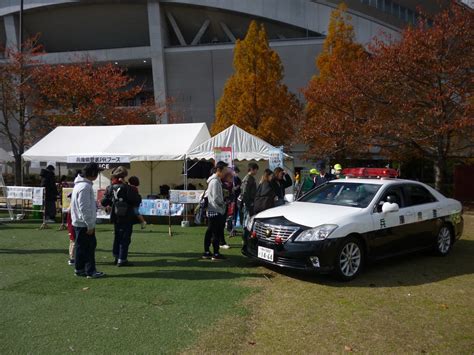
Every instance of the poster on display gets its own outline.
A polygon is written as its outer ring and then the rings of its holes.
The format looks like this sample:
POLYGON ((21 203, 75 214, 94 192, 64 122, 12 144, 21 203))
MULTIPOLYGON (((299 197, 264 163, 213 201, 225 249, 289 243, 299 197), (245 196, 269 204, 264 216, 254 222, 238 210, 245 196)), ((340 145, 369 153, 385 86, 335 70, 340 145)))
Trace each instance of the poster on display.
POLYGON ((230 147, 214 147, 213 150, 214 155, 214 159, 216 163, 220 161, 222 161, 228 164, 228 166, 232 166, 233 164, 232 148, 230 147))
POLYGON ((7 186, 6 189, 7 195, 7 199, 30 200, 34 205, 43 206, 43 200, 44 188, 40 187, 27 187, 7 186))
POLYGON ((38 187, 36 187, 34 188, 33 189, 32 204, 36 206, 42 206, 43 204, 43 202, 44 188, 38 187))
POLYGON ((62 188, 62 206, 63 212, 65 212, 69 209, 70 205, 71 199, 69 196, 72 194, 73 188, 62 188))
POLYGON ((41 165, 39 161, 31 161, 30 164, 30 168, 37 169, 41 167, 41 165))
POLYGON ((108 169, 114 168, 119 166, 123 166, 130 169, 130 157, 127 155, 73 155, 67 157, 67 168, 70 169, 77 168, 81 168, 85 165, 89 163, 94 162, 98 164, 102 168, 107 170, 108 169))
POLYGON ((139 214, 146 216, 169 216, 171 211, 171 216, 182 216, 184 209, 184 205, 180 204, 171 203, 167 200, 163 199, 158 199, 154 200, 148 199, 143 199, 139 209, 139 214))
POLYGON ((15 199, 32 200, 33 198, 33 188, 31 187, 26 187, 8 186, 7 189, 7 198, 10 199, 15 199))
POLYGON ((283 152, 282 148, 277 148, 269 150, 269 169, 273 171, 275 168, 279 167, 283 168, 284 164, 283 157, 283 152))
POLYGON ((201 197, 204 192, 204 190, 170 190, 170 200, 172 203, 185 204, 198 204, 200 201, 201 197))

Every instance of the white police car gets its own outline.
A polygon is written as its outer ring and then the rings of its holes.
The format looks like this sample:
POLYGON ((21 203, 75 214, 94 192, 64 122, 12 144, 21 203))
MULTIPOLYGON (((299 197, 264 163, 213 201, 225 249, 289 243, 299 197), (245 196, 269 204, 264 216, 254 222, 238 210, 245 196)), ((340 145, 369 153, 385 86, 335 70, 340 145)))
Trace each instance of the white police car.
POLYGON ((353 177, 331 181, 311 191, 295 202, 261 212, 252 219, 247 226, 250 234, 242 251, 244 255, 268 263, 288 268, 317 271, 324 273, 332 272, 343 280, 351 280, 359 274, 363 265, 367 261, 425 249, 431 249, 443 257, 449 253, 455 241, 460 238, 463 230, 462 206, 460 202, 445 197, 433 188, 415 181, 396 179, 396 172, 392 169, 361 169, 347 169, 342 173, 353 177))

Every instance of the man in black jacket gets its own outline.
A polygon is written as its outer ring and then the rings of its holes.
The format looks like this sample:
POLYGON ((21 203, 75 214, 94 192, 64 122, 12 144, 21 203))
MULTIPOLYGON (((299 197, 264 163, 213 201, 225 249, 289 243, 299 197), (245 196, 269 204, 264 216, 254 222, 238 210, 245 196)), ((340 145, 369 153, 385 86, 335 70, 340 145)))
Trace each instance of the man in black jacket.
POLYGON ((239 197, 239 201, 241 201, 241 207, 243 211, 243 221, 242 225, 244 229, 243 230, 243 250, 246 248, 249 232, 247 228, 248 221, 254 214, 254 208, 255 200, 257 189, 257 185, 256 181, 255 176, 258 172, 259 168, 258 164, 254 163, 248 163, 248 173, 242 181, 241 189, 241 193, 239 197))
POLYGON ((128 260, 128 252, 131 241, 131 237, 133 230, 133 224, 139 223, 135 212, 135 208, 139 207, 141 202, 141 198, 137 191, 129 186, 124 180, 128 173, 126 168, 120 166, 112 171, 112 178, 111 185, 107 187, 101 204, 105 207, 111 207, 111 220, 114 225, 114 232, 113 255, 115 259, 114 263, 118 266, 133 266, 128 260))
POLYGON ((45 194, 45 215, 47 222, 51 223, 55 223, 56 211, 56 201, 58 197, 58 191, 56 186, 55 175, 55 168, 51 165, 47 165, 46 169, 42 169, 40 173, 41 181, 40 186, 45 188, 44 192, 45 194))

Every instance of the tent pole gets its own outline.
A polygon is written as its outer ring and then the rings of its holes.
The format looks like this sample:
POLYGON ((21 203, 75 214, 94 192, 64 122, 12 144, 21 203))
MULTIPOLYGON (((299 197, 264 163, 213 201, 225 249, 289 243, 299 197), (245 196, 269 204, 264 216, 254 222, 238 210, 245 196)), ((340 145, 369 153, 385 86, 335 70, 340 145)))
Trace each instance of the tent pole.
MULTIPOLYGON (((187 167, 187 157, 188 156, 184 155, 184 190, 187 190, 188 188, 188 180, 187 176, 188 172, 187 167)), ((185 204, 184 207, 184 220, 186 221, 188 220, 187 211, 187 204, 185 204)))
POLYGON ((153 163, 152 161, 149 162, 150 166, 150 195, 154 194, 153 193, 153 172, 154 168, 153 163))

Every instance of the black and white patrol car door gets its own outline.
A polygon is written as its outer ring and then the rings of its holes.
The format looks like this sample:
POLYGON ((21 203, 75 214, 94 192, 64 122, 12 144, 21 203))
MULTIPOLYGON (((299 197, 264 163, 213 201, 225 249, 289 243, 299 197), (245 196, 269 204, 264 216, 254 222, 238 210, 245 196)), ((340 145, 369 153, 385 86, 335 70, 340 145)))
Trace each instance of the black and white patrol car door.
POLYGON ((407 242, 412 249, 422 248, 434 245, 439 226, 438 212, 440 203, 437 200, 424 186, 417 184, 404 184, 403 187, 404 195, 407 205, 412 209, 413 213, 409 234, 407 242))
POLYGON ((372 256, 376 257, 380 257, 399 253, 407 249, 406 241, 410 232, 408 223, 413 221, 414 211, 409 207, 405 206, 404 195, 401 185, 392 185, 387 187, 380 197, 377 201, 372 215, 373 223, 373 232, 369 233, 369 246, 372 256), (382 207, 383 203, 388 201, 388 195, 399 205, 399 212, 382 213, 382 207))

